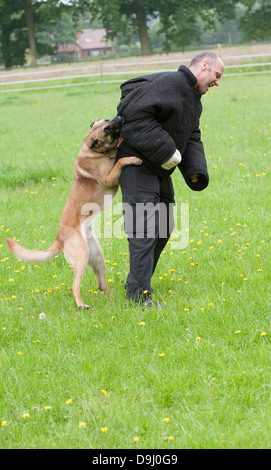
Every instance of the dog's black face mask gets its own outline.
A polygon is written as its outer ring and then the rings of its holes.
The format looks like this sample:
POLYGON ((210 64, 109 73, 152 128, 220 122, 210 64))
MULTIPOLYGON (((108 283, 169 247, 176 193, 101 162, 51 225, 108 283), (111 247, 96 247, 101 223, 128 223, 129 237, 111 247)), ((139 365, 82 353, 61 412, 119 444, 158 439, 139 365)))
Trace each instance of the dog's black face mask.
POLYGON ((123 124, 124 120, 121 116, 116 116, 113 120, 109 121, 109 125, 104 128, 104 131, 106 135, 110 135, 113 137, 118 137, 116 136, 120 135, 120 131, 123 124))
POLYGON ((106 119, 93 122, 90 126, 92 130, 92 139, 90 147, 91 149, 95 149, 99 151, 104 151, 109 148, 117 145, 117 142, 120 136, 120 131, 124 120, 121 116, 117 116, 111 120, 106 119))

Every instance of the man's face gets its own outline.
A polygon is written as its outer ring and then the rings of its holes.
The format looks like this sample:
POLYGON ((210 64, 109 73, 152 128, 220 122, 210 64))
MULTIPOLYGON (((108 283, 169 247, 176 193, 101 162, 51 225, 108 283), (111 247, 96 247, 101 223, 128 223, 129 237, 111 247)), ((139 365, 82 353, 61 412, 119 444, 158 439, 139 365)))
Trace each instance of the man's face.
POLYGON ((198 81, 195 87, 200 93, 205 94, 208 90, 210 88, 214 86, 219 86, 219 82, 222 76, 224 71, 224 67, 223 62, 219 58, 211 67, 207 60, 202 63, 197 77, 198 81))

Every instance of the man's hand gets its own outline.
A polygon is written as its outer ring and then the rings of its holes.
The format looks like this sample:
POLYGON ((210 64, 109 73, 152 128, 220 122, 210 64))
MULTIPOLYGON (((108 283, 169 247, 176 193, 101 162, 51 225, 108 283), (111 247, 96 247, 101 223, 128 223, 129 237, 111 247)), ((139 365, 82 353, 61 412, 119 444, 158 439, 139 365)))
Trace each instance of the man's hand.
POLYGON ((177 148, 174 154, 173 154, 171 158, 161 165, 162 168, 166 170, 169 170, 175 167, 181 162, 182 158, 181 154, 177 148))
POLYGON ((199 179, 200 175, 198 174, 193 174, 190 178, 192 183, 197 183, 199 179))

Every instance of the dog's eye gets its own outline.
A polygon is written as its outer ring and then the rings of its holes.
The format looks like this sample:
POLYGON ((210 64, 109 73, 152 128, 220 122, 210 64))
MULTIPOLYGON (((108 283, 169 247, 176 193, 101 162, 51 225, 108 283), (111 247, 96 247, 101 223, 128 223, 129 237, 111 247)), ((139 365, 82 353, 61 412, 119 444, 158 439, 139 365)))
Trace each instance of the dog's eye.
POLYGON ((98 143, 99 141, 100 140, 94 139, 92 141, 92 145, 91 143, 90 148, 94 148, 98 143))

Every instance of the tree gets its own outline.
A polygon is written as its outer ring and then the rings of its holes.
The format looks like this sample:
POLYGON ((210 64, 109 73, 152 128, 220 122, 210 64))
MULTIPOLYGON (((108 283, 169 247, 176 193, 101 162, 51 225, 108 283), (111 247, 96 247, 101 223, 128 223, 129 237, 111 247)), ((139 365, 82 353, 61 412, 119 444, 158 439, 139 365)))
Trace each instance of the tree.
POLYGON ((87 9, 91 12, 93 18, 100 18, 107 33, 107 39, 114 39, 121 34, 124 37, 129 41, 135 31, 138 33, 141 46, 141 55, 150 55, 152 52, 151 46, 148 34, 148 20, 155 15, 155 0, 73 0, 73 4, 79 8, 81 12, 87 9))
POLYGON ((159 17, 161 26, 159 33, 165 35, 165 48, 168 52, 172 46, 184 48, 196 39, 199 39, 199 32, 196 26, 196 18, 200 15, 208 28, 215 27, 217 19, 228 18, 233 18, 235 6, 238 0, 195 0, 96 0, 71 0, 81 10, 87 8, 91 10, 93 17, 98 17, 102 20, 109 39, 113 39, 122 35, 122 37, 131 38, 134 32, 137 31, 140 41, 142 55, 147 55, 152 53, 148 32, 149 21, 159 17))
POLYGON ((0 7, 0 50, 2 61, 6 69, 7 69, 15 65, 23 65, 25 58, 25 50, 28 44, 27 39, 26 28, 24 31, 25 20, 23 16, 23 0, 17 0, 13 2, 6 0, 1 0, 0 7))
POLYGON ((243 0, 242 4, 243 3, 247 8, 246 12, 240 21, 241 28, 244 32, 244 38, 247 40, 255 39, 253 40, 266 40, 271 38, 271 0, 243 0))
POLYGON ((197 25, 197 19, 200 18, 204 24, 206 29, 215 29, 217 23, 225 18, 230 19, 234 18, 235 14, 235 7, 239 0, 227 0, 227 3, 223 0, 190 0, 188 3, 187 0, 155 0, 156 7, 159 12, 161 25, 160 34, 165 34, 165 48, 168 53, 172 47, 181 47, 182 49, 189 44, 197 42, 200 38, 200 31, 197 25))
POLYGON ((24 5, 28 35, 30 52, 31 64, 32 67, 36 67, 37 52, 35 35, 34 26, 34 19, 32 1, 30 0, 25 0, 24 5))
POLYGON ((31 66, 36 66, 36 59, 38 53, 52 52, 52 48, 39 42, 36 37, 38 32, 43 31, 45 27, 55 22, 68 7, 58 0, 0 0, 0 49, 5 68, 8 68, 14 65, 23 65, 25 61, 25 53, 28 48, 30 50, 31 66))
POLYGON ((196 26, 195 2, 193 0, 189 2, 182 0, 158 0, 157 7, 159 12, 161 27, 157 34, 165 34, 165 49, 168 54, 172 47, 180 47, 183 49, 193 41, 199 38, 199 33, 196 26))

